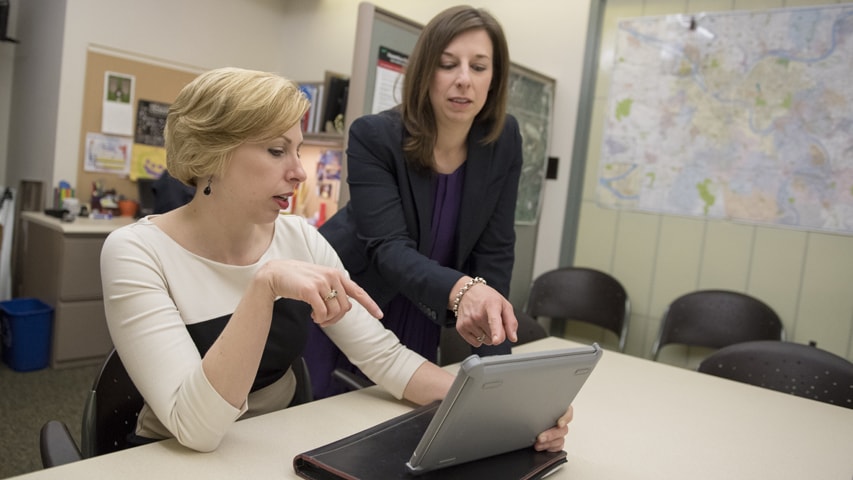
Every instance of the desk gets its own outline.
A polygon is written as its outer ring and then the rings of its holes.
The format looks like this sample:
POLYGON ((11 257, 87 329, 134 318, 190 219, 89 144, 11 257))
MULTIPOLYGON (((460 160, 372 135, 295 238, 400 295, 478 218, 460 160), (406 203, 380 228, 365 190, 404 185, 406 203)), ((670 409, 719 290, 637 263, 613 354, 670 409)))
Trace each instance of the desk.
MULTIPOLYGON (((568 462, 549 479, 655 479, 750 479, 827 479, 850 480, 853 476, 853 411, 613 352, 607 350, 575 402, 576 413, 567 441, 568 462)), ((338 439, 410 410, 376 387, 366 389, 237 422, 216 452, 204 454, 192 452, 169 440, 22 476, 21 479, 64 479, 241 478, 264 479, 297 478, 292 468, 292 459, 298 453, 338 439)), ((517 352, 558 348, 576 344, 552 337, 515 348, 517 352)))
POLYGON ((107 235, 115 229, 135 221, 132 217, 118 217, 107 220, 78 217, 72 222, 65 222, 40 212, 22 212, 20 221, 22 238, 21 297, 36 297, 54 308, 54 316, 50 365, 55 368, 85 364, 100 364, 112 348, 112 343, 107 329, 102 298, 102 289, 100 273, 100 252, 107 235))

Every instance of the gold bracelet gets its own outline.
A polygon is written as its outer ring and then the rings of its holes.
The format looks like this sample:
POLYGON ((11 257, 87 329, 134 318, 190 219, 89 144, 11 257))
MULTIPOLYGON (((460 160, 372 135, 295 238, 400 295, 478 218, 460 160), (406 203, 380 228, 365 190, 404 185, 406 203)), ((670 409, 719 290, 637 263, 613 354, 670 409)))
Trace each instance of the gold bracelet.
POLYGON ((479 283, 480 284, 487 285, 486 280, 480 277, 474 277, 465 284, 456 295, 453 302, 452 310, 454 317, 458 318, 458 309, 462 298, 469 289, 474 285, 479 283))

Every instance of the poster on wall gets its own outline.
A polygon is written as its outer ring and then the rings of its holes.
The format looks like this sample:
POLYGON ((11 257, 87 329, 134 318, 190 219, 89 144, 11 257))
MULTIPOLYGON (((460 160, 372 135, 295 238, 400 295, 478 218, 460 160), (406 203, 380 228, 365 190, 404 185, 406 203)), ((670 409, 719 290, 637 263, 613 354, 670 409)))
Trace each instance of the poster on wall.
POLYGON ((130 138, 89 132, 86 137, 84 171, 89 172, 109 173, 120 175, 128 175, 130 168, 130 158, 132 143, 130 138))
POLYGON ((129 174, 129 178, 134 181, 140 179, 158 179, 166 168, 166 151, 164 147, 155 146, 138 143, 134 143, 132 149, 131 164, 129 174))
POLYGON ((164 147, 164 136, 163 134, 170 104, 139 99, 137 109, 134 143, 160 147, 164 147))
MULTIPOLYGON (((321 205, 330 203, 336 206, 339 199, 340 191, 341 171, 342 151, 335 149, 329 149, 322 152, 318 160, 316 173, 317 181, 317 194, 320 200, 321 205)), ((325 217, 335 212, 329 212, 327 204, 325 214, 320 220, 325 221, 325 217)))
POLYGON ((599 205, 612 208, 822 231, 853 234, 853 137, 849 134, 853 120, 853 89, 849 78, 853 59, 853 5, 830 6, 647 17, 620 20, 618 24, 613 71, 603 129, 596 198, 599 205))
POLYGON ((403 72, 409 56, 380 45, 376 71, 376 77, 373 99, 372 113, 378 113, 393 107, 400 103, 402 99, 403 72))
POLYGON ((316 174, 318 181, 341 180, 342 158, 342 151, 338 149, 326 149, 321 154, 318 160, 316 174))
POLYGON ((139 99, 137 107, 136 122, 129 178, 134 181, 138 179, 158 179, 166 167, 166 154, 164 146, 164 130, 170 104, 161 102, 139 99))
POLYGON ((133 103, 135 83, 135 76, 126 74, 104 71, 104 89, 102 107, 102 119, 101 132, 106 134, 123 135, 129 136, 133 135, 133 103))
POLYGON ((309 224, 319 227, 328 218, 336 212, 340 193, 341 176, 343 151, 339 148, 329 148, 312 145, 304 145, 301 157, 307 177, 298 187, 292 199, 290 207, 286 212, 293 213, 305 217, 309 224))

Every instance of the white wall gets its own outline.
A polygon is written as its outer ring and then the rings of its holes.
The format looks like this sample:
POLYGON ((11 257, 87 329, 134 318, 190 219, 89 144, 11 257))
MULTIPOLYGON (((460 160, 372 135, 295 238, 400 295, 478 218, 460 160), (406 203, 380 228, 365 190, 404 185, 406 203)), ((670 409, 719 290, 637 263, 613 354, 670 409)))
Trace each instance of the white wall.
POLYGON ((5 173, 8 186, 17 187, 20 179, 37 180, 48 178, 52 170, 50 161, 53 157, 55 142, 56 108, 60 78, 59 70, 65 6, 65 1, 30 0, 13 2, 16 37, 21 44, 14 44, 14 65, 3 65, 11 70, 12 79, 8 117, 8 142, 5 173))
MULTIPOLYGON (((13 0, 13 7, 21 10, 17 31, 24 44, 13 48, 30 51, 35 65, 51 74, 40 83, 54 82, 53 91, 43 92, 32 87, 39 76, 31 70, 16 73, 15 96, 22 100, 12 108, 10 159, 6 172, 13 185, 23 178, 44 180, 47 193, 60 179, 76 184, 83 88, 87 47, 94 45, 203 69, 227 65, 276 71, 296 80, 322 79, 325 71, 351 72, 358 2, 351 0, 184 0, 177 2, 169 0, 13 0)), ((538 243, 534 275, 558 265, 569 169, 589 5, 589 0, 536 0, 522 4, 512 0, 492 0, 472 4, 487 8, 502 22, 508 37, 513 61, 558 80, 551 155, 561 158, 558 179, 547 181, 538 243)), ((421 23, 457 1, 383 0, 373 2, 378 6, 421 23)), ((0 82, 0 129, 4 131, 3 86, 0 82)))
MULTIPOLYGON (((558 177, 554 180, 547 180, 537 243, 533 276, 558 266, 570 166, 590 0, 536 0, 520 3, 516 0, 485 0, 469 4, 488 9, 502 24, 508 39, 512 61, 556 79, 557 85, 554 114, 553 137, 550 154, 560 158, 558 177)), ((283 0, 287 14, 284 29, 302 40, 298 42, 289 41, 282 48, 284 64, 296 79, 322 79, 324 70, 351 72, 352 51, 358 2, 351 0, 283 0)), ((453 0, 374 0, 374 5, 423 24, 444 8, 461 3, 453 0)))
MULTIPOLYGON (((0 186, 5 186, 6 176, 7 150, 10 116, 14 57, 16 50, 16 44, 9 42, 0 42, 0 186)), ((7 25, 8 25, 7 35, 12 38, 16 38, 17 10, 17 0, 10 1, 10 18, 7 25)))

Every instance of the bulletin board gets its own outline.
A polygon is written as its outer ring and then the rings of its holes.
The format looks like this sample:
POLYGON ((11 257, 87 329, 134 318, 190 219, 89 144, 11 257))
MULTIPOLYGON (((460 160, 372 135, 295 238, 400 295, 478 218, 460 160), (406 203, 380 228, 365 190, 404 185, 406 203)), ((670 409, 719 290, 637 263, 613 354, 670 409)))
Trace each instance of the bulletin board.
POLYGON ((144 100, 172 104, 180 90, 200 73, 203 69, 182 68, 169 66, 164 62, 126 55, 108 53, 91 49, 87 53, 86 75, 84 89, 76 190, 76 194, 82 203, 90 203, 93 182, 100 181, 106 190, 115 189, 116 193, 130 199, 138 200, 137 184, 127 176, 100 172, 91 172, 84 169, 84 159, 86 152, 86 141, 88 133, 101 133, 104 92, 104 81, 106 72, 112 72, 135 77, 135 83, 132 103, 134 128, 139 101, 144 100))
MULTIPOLYGON (((544 184, 551 132, 551 121, 556 83, 554 79, 511 61, 507 111, 517 119, 523 136, 523 166, 519 185, 515 221, 516 225, 537 225, 544 191, 544 184)), ((360 2, 352 73, 350 80, 346 112, 347 132, 352 121, 364 114, 374 113, 374 94, 381 81, 377 77, 377 64, 381 63, 381 52, 385 49, 391 49, 398 55, 407 57, 414 48, 423 26, 415 22, 378 7, 368 2, 360 2)), ((343 181, 341 202, 345 203, 350 198, 343 181)), ((345 161, 343 177, 347 177, 345 161)))

